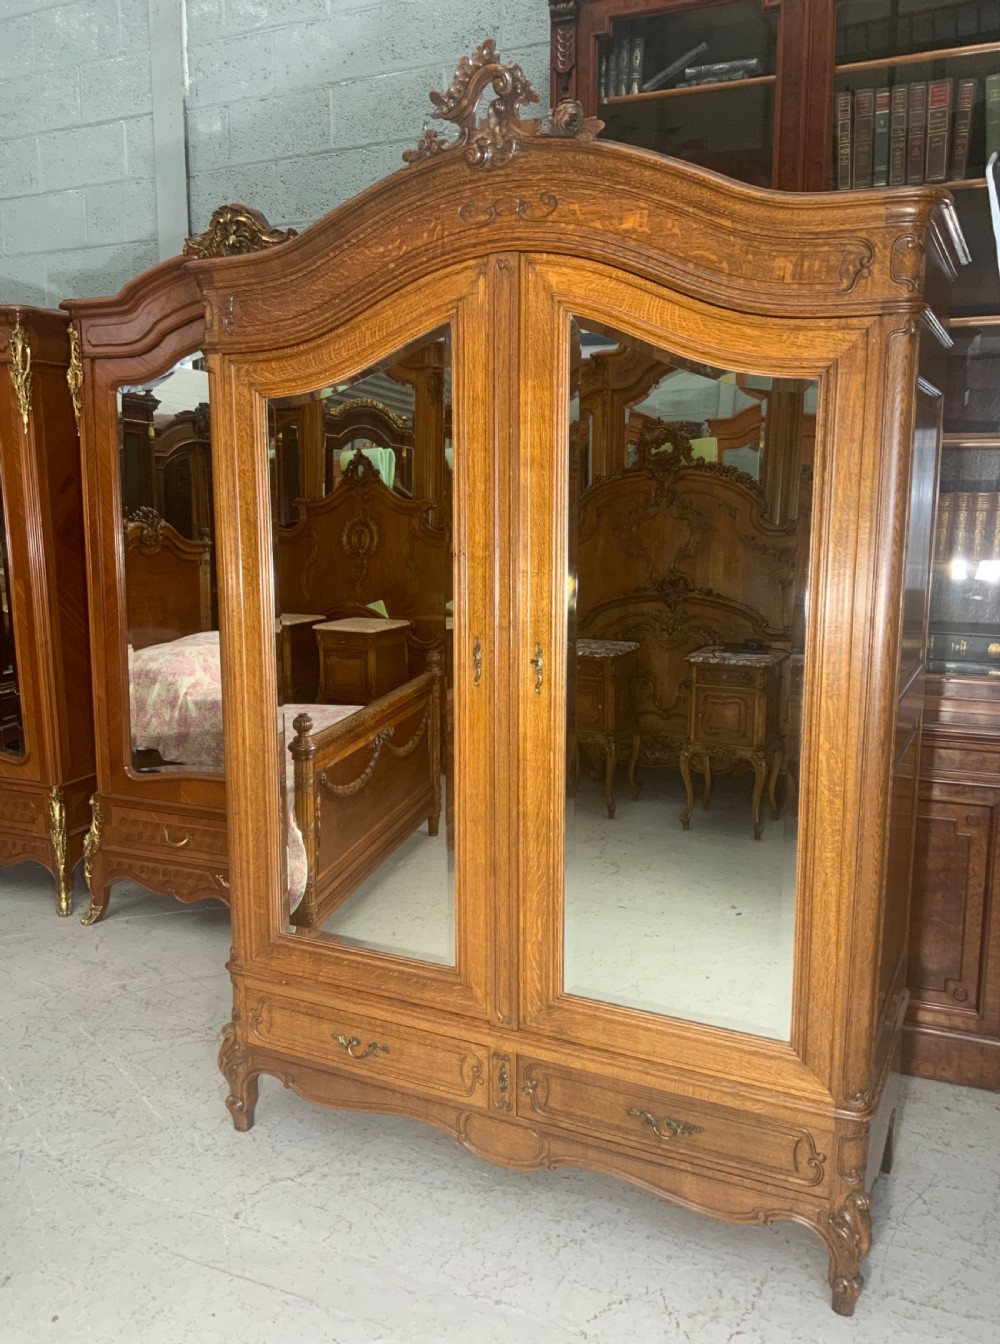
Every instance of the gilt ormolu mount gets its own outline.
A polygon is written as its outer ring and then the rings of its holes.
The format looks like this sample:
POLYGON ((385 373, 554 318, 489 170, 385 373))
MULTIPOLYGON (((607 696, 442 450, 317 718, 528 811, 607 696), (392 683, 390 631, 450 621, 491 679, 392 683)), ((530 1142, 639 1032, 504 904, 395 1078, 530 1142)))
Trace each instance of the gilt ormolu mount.
POLYGON ((569 100, 560 103, 547 119, 522 120, 520 108, 540 100, 518 63, 502 64, 497 55, 495 39, 486 39, 470 57, 462 57, 451 85, 444 95, 434 90, 429 95, 435 109, 431 116, 451 123, 458 128, 458 137, 450 140, 428 125, 416 148, 403 152, 404 161, 411 164, 447 151, 462 150, 470 165, 488 168, 499 167, 511 162, 521 142, 539 135, 586 141, 593 140, 605 124, 597 118, 587 118, 580 103, 569 100), (490 84, 495 94, 484 116, 477 118, 480 100, 490 84))

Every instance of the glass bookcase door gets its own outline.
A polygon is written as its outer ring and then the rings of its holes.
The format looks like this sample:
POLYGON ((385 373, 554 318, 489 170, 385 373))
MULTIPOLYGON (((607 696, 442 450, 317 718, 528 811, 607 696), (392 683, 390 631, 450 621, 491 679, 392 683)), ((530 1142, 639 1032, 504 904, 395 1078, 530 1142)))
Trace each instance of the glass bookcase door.
POLYGON ((731 3, 676 9, 653 17, 615 20, 610 37, 601 43, 598 72, 598 114, 605 122, 604 137, 666 153, 756 185, 771 186, 778 12, 755 0, 735 0, 731 3))
MULTIPOLYGON (((1000 5, 992 0, 939 0, 932 4, 902 4, 897 0, 843 0, 837 7, 834 149, 831 186, 839 189, 917 185, 926 181, 953 187, 965 235, 974 251, 989 240, 989 221, 983 172, 990 153, 1000 146, 1000 5)), ((961 277, 956 302, 962 304, 961 277)))
POLYGON ((968 325, 959 320, 952 333, 955 343, 949 362, 931 600, 929 666, 933 672, 1000 677, 1000 322, 968 325))

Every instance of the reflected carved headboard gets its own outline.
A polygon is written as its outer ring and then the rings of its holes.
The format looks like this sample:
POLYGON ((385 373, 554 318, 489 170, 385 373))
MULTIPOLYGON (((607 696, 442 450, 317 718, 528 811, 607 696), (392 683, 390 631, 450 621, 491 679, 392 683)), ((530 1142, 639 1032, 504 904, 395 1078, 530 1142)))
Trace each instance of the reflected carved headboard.
POLYGON ((129 644, 138 649, 213 628, 212 597, 212 542, 206 538, 195 542, 184 538, 152 509, 141 508, 124 523, 124 552, 125 586, 129 644))
POLYGON ((322 498, 297 502, 299 517, 291 527, 278 529, 276 551, 276 584, 280 611, 329 614, 350 605, 382 600, 391 618, 410 620, 416 640, 429 646, 440 644, 444 637, 445 606, 451 597, 451 560, 448 531, 435 525, 432 501, 406 498, 388 489, 360 451, 350 461, 336 490, 322 498))
POLYGON ((673 764, 679 743, 687 734, 689 670, 684 657, 700 646, 754 638, 788 649, 793 617, 791 606, 796 547, 796 523, 769 524, 763 516, 763 495, 752 477, 716 463, 685 462, 680 454, 663 454, 595 482, 579 496, 577 633, 582 637, 633 640, 640 643, 637 705, 644 763, 673 764))

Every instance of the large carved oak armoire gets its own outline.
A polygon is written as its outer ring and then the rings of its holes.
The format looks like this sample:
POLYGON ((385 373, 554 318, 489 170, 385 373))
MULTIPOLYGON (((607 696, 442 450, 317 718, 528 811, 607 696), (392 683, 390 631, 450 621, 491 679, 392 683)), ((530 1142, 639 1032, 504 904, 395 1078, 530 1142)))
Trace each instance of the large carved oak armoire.
POLYGON ((53 873, 58 914, 72 913, 72 871, 81 857, 89 818, 88 801, 94 782, 94 749, 91 714, 86 585, 79 560, 83 542, 79 454, 74 413, 79 388, 66 379, 72 363, 66 316, 57 312, 2 307, 0 311, 0 659, 0 865, 36 860, 53 873))
MULTIPOLYGON (((206 374, 198 368, 205 322, 201 292, 187 268, 190 256, 217 257, 281 241, 290 234, 271 230, 262 216, 240 205, 220 206, 204 234, 187 242, 184 255, 168 260, 133 279, 114 297, 64 301, 78 333, 82 354, 82 405, 80 440, 83 467, 86 579, 90 602, 97 777, 85 864, 90 906, 82 921, 91 925, 106 914, 113 882, 130 879, 157 894, 170 894, 183 901, 228 897, 225 783, 221 769, 201 769, 148 749, 136 736, 139 703, 136 674, 140 657, 177 640, 211 632, 215 626, 213 538, 203 534, 211 519, 204 491, 199 510, 189 508, 173 519, 187 536, 163 518, 162 457, 179 435, 185 444, 196 443, 201 460, 210 455, 206 374)), ((160 686, 153 688, 161 703, 173 704, 186 671, 173 684, 169 667, 160 686)))
MULTIPOLYGON (((275 253, 193 268, 207 296, 206 348, 213 392, 234 944, 234 1010, 220 1056, 236 1128, 252 1126, 262 1072, 327 1105, 420 1116, 486 1159, 521 1169, 571 1164, 616 1174, 686 1205, 738 1223, 791 1219, 815 1230, 828 1247, 834 1309, 852 1312, 870 1239, 869 1193, 891 1150, 904 980, 928 554, 942 327, 933 310, 953 278, 960 246, 946 195, 933 190, 780 198, 646 152, 574 138, 595 131, 573 105, 558 107, 546 135, 516 111, 531 94, 518 67, 499 67, 489 42, 463 64, 435 114, 459 124, 458 147, 427 130, 408 168, 354 199, 275 253), (681 830, 679 778, 663 770, 608 818, 601 785, 572 772, 576 518, 576 373, 588 352, 631 344, 659 353, 677 386, 751 375, 815 398, 813 461, 785 461, 813 486, 792 605, 783 723, 797 741, 795 770, 782 777, 785 815, 753 840, 743 775, 715 781, 732 801, 730 825, 720 801, 681 830), (276 704, 273 567, 266 434, 268 402, 349 380, 445 332, 454 414, 454 674, 447 735, 449 837, 413 833, 406 865, 382 864, 322 928, 293 928, 286 891, 287 769, 276 704), (791 914, 748 966, 745 949, 778 907, 791 914), (489 83, 500 97, 478 127, 470 110, 489 83), (640 840, 626 827, 651 819, 640 840)), ((353 748, 320 788, 363 807, 367 786, 421 738, 416 711, 353 748)), ((712 540, 668 490, 649 496, 648 526, 676 528, 688 550, 712 540)))

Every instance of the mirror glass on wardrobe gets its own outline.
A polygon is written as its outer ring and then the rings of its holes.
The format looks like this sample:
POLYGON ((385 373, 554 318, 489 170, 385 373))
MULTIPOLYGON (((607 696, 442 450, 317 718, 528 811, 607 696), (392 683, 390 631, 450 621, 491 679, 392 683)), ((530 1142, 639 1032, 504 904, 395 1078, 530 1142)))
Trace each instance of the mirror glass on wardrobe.
POLYGON ((167 771, 222 773, 224 764, 214 544, 208 377, 197 352, 147 384, 118 388, 119 458, 124 560, 124 612, 129 681, 131 768, 140 773, 167 771))
POLYGON ((347 380, 328 383, 309 394, 270 399, 267 406, 275 603, 275 658, 278 700, 286 928, 336 944, 452 966, 455 956, 453 751, 451 726, 452 556, 450 434, 450 334, 445 328, 347 380))
POLYGON ((780 1039, 790 1038, 799 766, 811 482, 817 399, 816 383, 713 368, 604 329, 572 324, 567 533, 567 802, 564 971, 566 993, 780 1039))
POLYGON ((24 730, 18 676, 13 616, 12 593, 9 570, 9 550, 7 538, 5 499, 0 485, 0 751, 8 756, 21 758, 25 755, 24 730))

